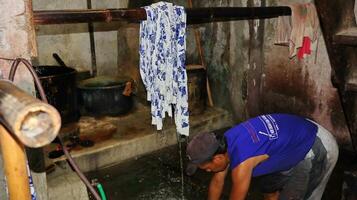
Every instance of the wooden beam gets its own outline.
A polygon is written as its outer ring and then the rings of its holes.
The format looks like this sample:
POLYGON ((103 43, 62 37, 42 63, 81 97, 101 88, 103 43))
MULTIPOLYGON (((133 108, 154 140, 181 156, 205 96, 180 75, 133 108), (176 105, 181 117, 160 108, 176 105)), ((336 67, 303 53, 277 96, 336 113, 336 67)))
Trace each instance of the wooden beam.
POLYGON ((357 92, 357 68, 355 65, 350 67, 346 70, 346 79, 344 89, 345 92, 357 92))
MULTIPOLYGON (((77 23, 100 22, 125 21, 134 22, 138 23, 142 20, 146 20, 146 11, 142 8, 137 8, 135 9, 99 9, 77 10, 50 10, 46 11, 44 10, 34 11, 34 20, 35 24, 56 24, 77 23)), ((187 16, 187 23, 191 24, 237 20, 272 18, 282 16, 291 15, 291 9, 286 6, 280 6, 276 7, 221 7, 199 8, 186 8, 187 16)))
POLYGON ((333 36, 333 44, 338 45, 355 46, 357 45, 357 27, 353 27, 351 28, 345 29, 337 33, 333 36))

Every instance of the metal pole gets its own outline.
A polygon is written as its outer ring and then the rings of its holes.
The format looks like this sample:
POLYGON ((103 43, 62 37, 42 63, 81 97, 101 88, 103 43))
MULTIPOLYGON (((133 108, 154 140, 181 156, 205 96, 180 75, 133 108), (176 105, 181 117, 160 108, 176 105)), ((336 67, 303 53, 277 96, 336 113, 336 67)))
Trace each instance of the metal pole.
MULTIPOLYGON (((94 32, 94 27, 92 22, 90 22, 88 23, 88 27, 90 42, 91 58, 92 72, 92 76, 96 76, 97 72, 96 57, 95 45, 94 32)), ((91 0, 87 0, 87 7, 88 9, 92 9, 92 5, 91 0)))
MULTIPOLYGON (((79 10, 68 10, 34 11, 34 20, 35 24, 56 24, 77 23, 100 22, 125 21, 134 22, 138 22, 142 20, 146 20, 146 13, 144 8, 137 8, 135 9, 101 9, 79 10)), ((220 21, 241 20, 251 19, 272 18, 280 16, 291 15, 291 11, 290 7, 284 6, 280 6, 276 7, 221 7, 199 8, 186 8, 187 16, 187 23, 190 24, 204 23, 220 21)))

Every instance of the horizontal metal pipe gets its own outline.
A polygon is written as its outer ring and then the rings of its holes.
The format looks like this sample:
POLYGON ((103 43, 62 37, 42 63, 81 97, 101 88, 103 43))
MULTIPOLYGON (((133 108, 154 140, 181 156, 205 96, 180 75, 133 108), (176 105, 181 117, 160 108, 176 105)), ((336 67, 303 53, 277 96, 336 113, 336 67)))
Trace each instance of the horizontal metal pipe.
MULTIPOLYGON (((100 22, 125 21, 134 22, 139 22, 142 20, 146 20, 146 11, 142 8, 137 8, 135 9, 101 9, 79 10, 51 10, 47 11, 43 10, 34 11, 34 20, 35 24, 56 24, 77 23, 100 22)), ((186 8, 187 16, 187 23, 192 24, 223 21, 269 18, 274 18, 274 17, 291 15, 291 9, 286 6, 282 6, 278 7, 220 7, 198 8, 186 8)))
POLYGON ((192 24, 214 22, 224 21, 241 20, 255 19, 274 18, 280 16, 287 16, 291 15, 291 11, 290 7, 216 7, 214 8, 197 8, 187 9, 187 23, 192 24))

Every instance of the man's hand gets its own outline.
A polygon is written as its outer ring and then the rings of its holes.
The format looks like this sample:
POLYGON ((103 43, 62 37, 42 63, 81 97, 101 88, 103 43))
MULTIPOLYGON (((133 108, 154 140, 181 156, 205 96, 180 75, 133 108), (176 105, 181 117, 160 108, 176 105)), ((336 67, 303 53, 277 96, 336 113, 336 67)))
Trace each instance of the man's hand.
POLYGON ((225 178, 227 174, 228 170, 229 167, 227 165, 227 168, 223 171, 215 173, 212 178, 209 187, 208 196, 208 200, 219 200, 223 190, 225 178))

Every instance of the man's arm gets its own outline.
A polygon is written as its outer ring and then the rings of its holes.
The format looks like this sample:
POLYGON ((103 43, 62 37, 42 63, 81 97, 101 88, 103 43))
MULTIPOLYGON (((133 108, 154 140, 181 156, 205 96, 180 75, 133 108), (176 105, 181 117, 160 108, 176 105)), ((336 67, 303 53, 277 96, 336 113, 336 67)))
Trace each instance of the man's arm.
POLYGON ((224 171, 218 172, 214 174, 211 180, 209 185, 208 196, 208 200, 219 200, 223 190, 225 179, 228 170, 228 166, 224 171))
POLYGON ((230 199, 233 200, 244 200, 247 194, 251 180, 253 170, 256 165, 263 161, 267 159, 269 157, 266 155, 260 155, 262 156, 258 156, 247 159, 232 170, 232 181, 233 183, 231 191, 230 199))

